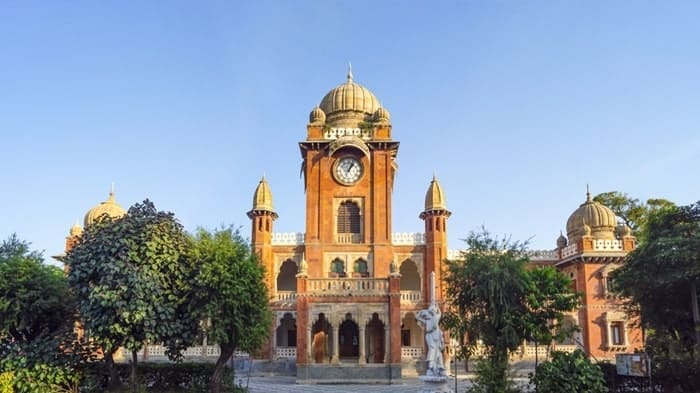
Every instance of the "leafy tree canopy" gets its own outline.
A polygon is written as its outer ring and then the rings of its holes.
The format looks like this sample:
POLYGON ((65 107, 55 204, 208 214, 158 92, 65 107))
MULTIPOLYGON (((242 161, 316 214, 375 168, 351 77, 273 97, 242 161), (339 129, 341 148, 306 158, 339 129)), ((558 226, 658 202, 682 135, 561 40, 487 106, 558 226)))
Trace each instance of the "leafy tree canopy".
POLYGON ((236 349, 251 352, 258 350, 268 338, 271 321, 271 317, 268 305, 269 298, 264 281, 264 269, 238 231, 229 227, 216 230, 212 232, 200 228, 193 237, 193 258, 201 268, 197 281, 199 290, 198 297, 207 322, 207 336, 221 347, 221 353, 212 379, 211 388, 214 392, 220 391, 224 364, 233 354, 236 349))
POLYGON ((637 236, 643 236, 643 230, 648 219, 651 213, 658 210, 675 206, 674 202, 661 198, 655 198, 649 199, 645 202, 640 202, 639 199, 633 198, 625 193, 617 191, 612 191, 596 195, 593 200, 610 208, 623 223, 630 227, 637 236))
POLYGON ((95 223, 86 227, 80 240, 69 252, 66 259, 69 269, 69 281, 79 298, 79 309, 92 338, 101 344, 109 356, 121 345, 132 352, 134 358, 145 342, 162 343, 167 346, 167 354, 173 358, 179 357, 182 350, 193 343, 197 335, 200 316, 192 299, 194 280, 197 272, 196 266, 189 257, 189 244, 182 226, 170 212, 158 211, 152 202, 146 200, 142 203, 133 205, 123 217, 115 219, 103 216, 95 223))
POLYGON ((0 244, 0 337, 9 337, 18 342, 29 342, 43 335, 53 334, 62 329, 71 327, 75 319, 75 304, 62 270, 57 267, 44 264, 41 253, 29 250, 30 244, 21 240, 14 234, 0 244))
POLYGON ((481 340, 487 352, 489 367, 482 368, 490 374, 488 380, 480 379, 487 387, 487 391, 507 391, 506 373, 508 353, 518 348, 525 339, 550 340, 551 336, 549 319, 561 322, 564 312, 572 310, 577 305, 577 295, 570 292, 570 280, 551 268, 526 269, 528 258, 525 245, 505 238, 498 240, 483 228, 481 232, 471 232, 466 240, 467 249, 459 260, 447 261, 445 276, 447 300, 450 306, 444 319, 444 326, 456 333, 466 347, 464 351, 467 355, 474 351, 477 338, 481 340), (465 342, 465 334, 470 340, 465 342))

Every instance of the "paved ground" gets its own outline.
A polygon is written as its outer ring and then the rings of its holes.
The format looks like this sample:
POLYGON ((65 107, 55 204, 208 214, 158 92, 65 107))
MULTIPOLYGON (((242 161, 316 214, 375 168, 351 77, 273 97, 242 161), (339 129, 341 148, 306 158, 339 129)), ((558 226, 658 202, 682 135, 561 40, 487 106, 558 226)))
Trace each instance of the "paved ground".
MULTIPOLYGON (((294 377, 251 377, 249 383, 249 389, 251 393, 325 393, 329 392, 338 393, 360 393, 419 393, 421 390, 422 382, 416 378, 404 378, 399 384, 385 385, 380 385, 376 384, 370 385, 297 385, 294 377)), ((458 393, 465 392, 466 388, 470 386, 470 382, 466 379, 459 378, 458 383, 458 393)), ((527 380, 523 378, 517 378, 518 383, 527 383, 527 380)), ((450 385, 454 390, 454 379, 451 379, 450 385)), ((246 380, 239 380, 245 386, 246 380)))

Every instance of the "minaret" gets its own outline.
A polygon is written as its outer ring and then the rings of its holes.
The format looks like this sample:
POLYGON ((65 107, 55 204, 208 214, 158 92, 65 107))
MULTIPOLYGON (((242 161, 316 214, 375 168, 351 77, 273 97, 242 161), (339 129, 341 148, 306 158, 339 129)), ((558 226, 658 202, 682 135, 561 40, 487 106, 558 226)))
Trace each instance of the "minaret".
POLYGON ((440 289, 435 293, 438 301, 442 300, 442 262, 447 256, 447 233, 446 222, 452 213, 447 210, 444 193, 435 176, 433 178, 427 191, 425 199, 425 210, 420 214, 419 218, 425 221, 425 238, 426 249, 423 275, 423 292, 426 296, 431 293, 430 283, 427 279, 431 272, 435 272, 436 278, 436 282, 440 289))
POLYGON ((253 200, 253 207, 251 211, 247 212, 247 216, 251 219, 251 239, 253 252, 257 254, 260 262, 266 269, 268 288, 272 283, 272 276, 274 273, 272 264, 273 262, 271 242, 272 238, 273 222, 278 216, 273 209, 272 194, 268 183, 263 175, 254 193, 253 200))

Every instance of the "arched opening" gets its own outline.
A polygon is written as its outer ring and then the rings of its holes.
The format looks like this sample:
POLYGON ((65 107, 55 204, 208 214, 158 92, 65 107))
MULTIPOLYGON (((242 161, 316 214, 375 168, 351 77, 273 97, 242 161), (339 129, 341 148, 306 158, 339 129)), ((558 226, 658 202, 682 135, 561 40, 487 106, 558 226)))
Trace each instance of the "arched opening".
POLYGON ((401 263, 400 270, 401 277, 400 282, 400 290, 405 291, 421 291, 421 282, 417 267, 415 263, 412 260, 408 259, 401 263))
POLYGON ((354 262, 353 271, 353 277, 368 277, 369 275, 368 269, 368 265, 367 261, 361 258, 354 262))
POLYGON ((366 341, 367 348, 366 352, 368 356, 368 363, 383 363, 385 358, 385 352, 386 348, 385 341, 385 325, 379 318, 378 314, 375 312, 366 327, 367 343, 366 341))
POLYGON ((359 328, 356 322, 351 319, 352 318, 351 314, 347 314, 345 319, 341 324, 339 330, 339 356, 342 361, 357 361, 359 354, 359 328))
POLYGON ((345 264, 343 260, 339 258, 336 258, 331 262, 330 267, 330 272, 329 276, 332 277, 346 277, 345 264))
POLYGON ((401 335, 402 357, 411 358, 422 358, 423 350, 424 339, 421 328, 418 324, 414 313, 411 312, 406 313, 401 322, 401 335))
POLYGON ((324 314, 320 313, 317 321, 312 325, 312 357, 314 363, 325 363, 329 361, 329 342, 328 338, 331 331, 331 325, 326 319, 324 314))
POLYGON ((280 270, 277 277, 277 291, 291 291, 296 292, 297 288, 297 283, 296 279, 297 267, 296 263, 292 259, 288 259, 280 266, 280 270))
POLYGON ((296 347, 296 320, 291 313, 285 313, 283 317, 279 321, 279 325, 276 330, 276 347, 296 347))

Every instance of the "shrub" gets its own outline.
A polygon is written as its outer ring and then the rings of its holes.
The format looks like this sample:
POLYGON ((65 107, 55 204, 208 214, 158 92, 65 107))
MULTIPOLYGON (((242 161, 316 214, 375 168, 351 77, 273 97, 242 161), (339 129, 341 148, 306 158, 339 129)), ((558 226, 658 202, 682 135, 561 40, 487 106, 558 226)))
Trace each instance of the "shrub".
POLYGON ((8 371, 0 373, 0 393, 14 393, 13 384, 12 386, 14 375, 14 373, 10 371, 8 371))
POLYGON ((605 381, 600 367, 589 360, 581 350, 577 350, 572 353, 559 352, 557 351, 553 352, 551 361, 544 362, 539 364, 534 375, 530 375, 530 382, 535 385, 538 393, 556 393, 565 392, 588 393, 604 393, 608 391, 605 385, 605 381))

